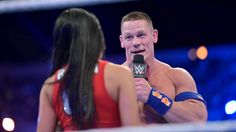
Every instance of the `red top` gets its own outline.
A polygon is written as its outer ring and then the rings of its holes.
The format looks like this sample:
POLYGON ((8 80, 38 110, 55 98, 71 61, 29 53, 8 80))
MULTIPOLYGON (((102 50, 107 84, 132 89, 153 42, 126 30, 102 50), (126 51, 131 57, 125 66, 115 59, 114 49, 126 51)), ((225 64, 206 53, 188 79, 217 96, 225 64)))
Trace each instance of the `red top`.
MULTIPOLYGON (((105 88, 104 79, 104 68, 108 61, 104 61, 100 60, 99 62, 98 69, 98 73, 95 73, 94 77, 93 78, 94 94, 93 92, 94 99, 94 103, 96 108, 96 112, 95 123, 93 127, 94 128, 102 128, 117 127, 121 126, 118 103, 114 101, 111 97, 107 92, 105 88)), ((78 129, 76 127, 72 125, 72 120, 71 116, 65 113, 63 109, 63 103, 61 97, 61 95, 58 99, 60 93, 59 91, 59 87, 60 83, 55 83, 53 87, 53 105, 57 118, 60 122, 63 129, 64 130, 74 130, 78 129)), ((55 80, 58 80, 58 77, 61 77, 62 72, 61 74, 60 70, 56 72, 55 80)))

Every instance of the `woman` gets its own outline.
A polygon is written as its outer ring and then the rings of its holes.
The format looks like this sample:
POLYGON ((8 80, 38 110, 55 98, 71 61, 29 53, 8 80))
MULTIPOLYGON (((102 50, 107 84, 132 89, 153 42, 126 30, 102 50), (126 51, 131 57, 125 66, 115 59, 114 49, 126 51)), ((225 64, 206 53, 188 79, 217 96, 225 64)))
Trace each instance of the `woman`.
POLYGON ((57 19, 55 24, 53 36, 54 40, 53 63, 52 74, 45 82, 41 90, 40 96, 39 117, 37 131, 41 131, 45 132, 50 131, 55 131, 57 122, 59 122, 63 130, 74 130, 94 128, 103 128, 136 125, 140 124, 138 113, 136 93, 131 71, 125 67, 108 62, 100 59, 105 48, 105 44, 102 29, 96 16, 82 9, 73 8, 64 11, 57 19))

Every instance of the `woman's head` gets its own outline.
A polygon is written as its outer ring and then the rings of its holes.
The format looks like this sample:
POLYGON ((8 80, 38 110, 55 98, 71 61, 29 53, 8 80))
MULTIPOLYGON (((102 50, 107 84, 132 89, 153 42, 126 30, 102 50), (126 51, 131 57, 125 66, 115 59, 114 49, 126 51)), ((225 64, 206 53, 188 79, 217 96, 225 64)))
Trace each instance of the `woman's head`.
POLYGON ((77 59, 80 58, 86 58, 92 61, 97 61, 101 54, 104 50, 105 49, 104 38, 102 30, 99 22, 95 15, 83 9, 73 8, 64 11, 60 14, 56 21, 53 34, 54 47, 53 50, 53 64, 52 72, 51 74, 55 73, 55 71, 64 66, 64 65, 69 63, 69 61, 73 62, 74 61, 82 61, 77 59))

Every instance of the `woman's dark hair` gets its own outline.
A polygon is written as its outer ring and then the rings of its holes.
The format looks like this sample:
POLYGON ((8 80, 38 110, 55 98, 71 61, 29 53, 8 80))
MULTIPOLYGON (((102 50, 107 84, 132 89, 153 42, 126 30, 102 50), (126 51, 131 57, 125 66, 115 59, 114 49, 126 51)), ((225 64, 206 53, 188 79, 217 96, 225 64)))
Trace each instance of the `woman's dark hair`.
POLYGON ((74 122, 78 127, 78 129, 84 129, 83 126, 84 124, 88 125, 93 123, 94 119, 95 107, 93 97, 93 80, 94 70, 97 63, 102 54, 105 49, 105 45, 103 33, 100 25, 98 20, 95 15, 83 9, 74 8, 68 9, 61 13, 57 19, 55 25, 53 35, 54 42, 53 55, 52 61, 53 61, 51 74, 53 74, 59 69, 66 65, 67 68, 65 74, 61 81, 63 81, 63 85, 61 85, 61 96, 62 92, 66 92, 69 102, 72 115, 71 115, 74 122))

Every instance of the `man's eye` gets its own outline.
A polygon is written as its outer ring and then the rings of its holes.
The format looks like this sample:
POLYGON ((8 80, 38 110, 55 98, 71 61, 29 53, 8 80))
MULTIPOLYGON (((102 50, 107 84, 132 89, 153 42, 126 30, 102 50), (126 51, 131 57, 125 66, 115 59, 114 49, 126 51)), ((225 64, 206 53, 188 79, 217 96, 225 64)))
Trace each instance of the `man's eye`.
POLYGON ((132 39, 132 36, 127 36, 124 38, 128 40, 132 39))
POLYGON ((137 37, 144 37, 146 35, 144 34, 138 34, 137 37))

